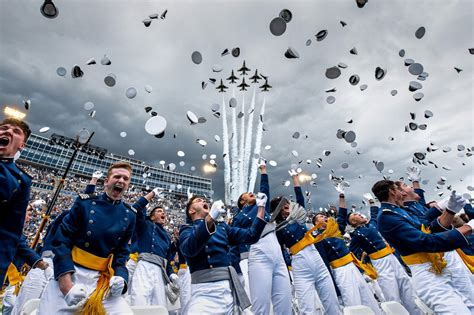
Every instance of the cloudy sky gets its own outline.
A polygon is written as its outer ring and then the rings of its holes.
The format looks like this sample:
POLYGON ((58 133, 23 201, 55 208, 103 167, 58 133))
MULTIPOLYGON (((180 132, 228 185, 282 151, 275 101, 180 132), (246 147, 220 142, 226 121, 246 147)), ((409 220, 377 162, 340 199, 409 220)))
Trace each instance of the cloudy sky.
MULTIPOLYGON (((147 1, 78 0, 72 1, 54 0, 60 12, 56 19, 46 19, 40 13, 41 0, 0 0, 0 105, 18 104, 21 109, 23 100, 32 99, 27 119, 35 132, 47 125, 53 131, 70 137, 83 127, 96 131, 92 143, 106 148, 111 152, 126 155, 130 148, 136 152, 134 157, 157 165, 160 160, 177 164, 183 159, 187 164, 178 171, 190 172, 190 166, 197 166, 196 174, 212 177, 216 199, 224 198, 222 144, 214 141, 214 135, 222 134, 222 121, 212 115, 211 104, 222 102, 222 97, 211 83, 203 90, 200 83, 211 78, 225 78, 244 61, 252 71, 257 68, 268 77, 273 89, 267 93, 257 92, 257 111, 265 95, 267 107, 264 120, 268 130, 264 132, 262 146, 271 145, 271 150, 262 150, 262 157, 279 162, 277 167, 269 167, 272 194, 291 194, 292 190, 281 183, 289 179, 287 171, 293 164, 303 161, 299 166, 305 174, 317 174, 316 187, 304 184, 304 188, 312 192, 313 209, 335 202, 338 194, 328 179, 331 170, 348 181, 347 200, 361 206, 362 194, 384 175, 393 178, 404 176, 415 152, 425 152, 431 142, 440 149, 427 154, 426 159, 436 164, 421 165, 423 178, 430 180, 426 187, 429 199, 433 199, 449 185, 464 194, 473 183, 473 164, 467 150, 457 151, 458 144, 473 150, 473 57, 467 49, 474 47, 473 22, 474 3, 470 0, 452 1, 414 1, 372 0, 360 10, 352 0, 324 1, 147 1), (417 103, 408 89, 409 82, 416 79, 403 64, 406 57, 423 65, 429 76, 422 84, 423 99, 417 103), (168 122, 165 138, 157 139, 147 134, 143 126, 150 117, 143 109, 149 105, 168 122), (285 7, 293 13, 283 36, 273 36, 269 30, 269 22, 285 7), (212 174, 203 174, 201 155, 217 154, 218 171, 212 174), (357 148, 336 137, 338 128, 356 133, 357 148), (325 70, 342 62, 348 66, 337 79, 326 79, 325 70), (141 22, 150 14, 161 13, 167 8, 167 18, 155 20, 147 29, 141 22), (188 109, 207 120, 205 124, 190 125, 185 117, 188 109), (426 130, 403 132, 409 122, 428 125, 426 130), (72 79, 69 71, 77 63, 84 72, 83 78, 72 79), (103 79, 109 72, 117 76, 117 84, 113 87, 105 86, 103 79), (221 56, 222 50, 240 47, 240 57, 221 56), (300 54, 299 59, 286 59, 284 53, 290 45, 300 54), (96 117, 91 118, 83 106, 88 101, 95 103, 96 117), (375 67, 387 69, 387 75, 379 81, 374 78, 375 67), (192 63, 192 51, 200 51, 204 60, 198 65, 192 63), (124 91, 133 86, 139 91, 135 99, 128 99, 124 91), (329 33, 323 41, 317 42, 314 35, 323 29, 329 33), (427 29, 424 37, 418 40, 414 33, 421 25, 427 29), (353 87, 348 81, 352 74, 360 75, 360 83, 353 87), (385 162, 384 171, 377 172, 373 160, 385 162), (100 61, 105 53, 113 63, 108 66, 101 65, 100 61), (58 67, 65 67, 68 72, 63 78, 55 73, 58 67), (211 71, 214 64, 222 65, 225 69, 218 74, 211 71), (436 183, 443 175, 447 184, 436 190, 436 183), (199 138, 207 140, 208 146, 202 147, 194 141, 199 138), (434 112, 433 118, 424 119, 425 109, 434 112), (331 105, 325 101, 330 94, 337 100, 331 105), (98 64, 87 66, 86 61, 94 57, 98 64), (145 84, 154 87, 151 94, 144 90, 145 84), (187 153, 184 158, 176 156, 179 149, 187 153), (291 138, 296 130, 303 136, 298 139, 291 138), (321 169, 314 162, 321 157, 323 161, 321 169), (399 57, 399 49, 407 51, 404 58, 399 57), (447 153, 441 151, 446 145, 453 149, 447 153), (359 55, 348 53, 355 46, 359 55), (367 84, 367 90, 360 91, 360 84, 367 84), (332 152, 327 157, 322 154, 324 149, 332 152), (119 137, 122 131, 128 132, 126 138, 119 137), (293 149, 299 153, 298 158, 291 155, 293 149), (417 114, 413 122, 410 117, 410 112, 417 114), (349 163, 349 168, 342 168, 341 163, 349 163), (336 93, 324 92, 335 87, 336 93), (453 67, 464 69, 459 74, 453 67)), ((245 93, 235 91, 239 104, 245 96, 247 107, 253 94, 251 89, 245 93)), ((224 96, 228 99, 232 93, 230 89, 224 96)))

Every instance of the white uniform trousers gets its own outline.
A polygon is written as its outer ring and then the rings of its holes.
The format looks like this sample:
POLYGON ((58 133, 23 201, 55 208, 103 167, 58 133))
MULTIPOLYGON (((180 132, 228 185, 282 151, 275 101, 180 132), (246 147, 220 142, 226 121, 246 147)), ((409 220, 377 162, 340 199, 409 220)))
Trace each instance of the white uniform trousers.
MULTIPOLYGON (((239 277, 246 293, 249 298, 250 298, 250 290, 248 272, 248 258, 246 258, 240 260, 239 265, 242 272, 242 273, 241 277, 239 277)), ((249 307, 242 312, 242 314, 247 315, 253 315, 252 310, 251 312, 251 307, 249 307)))
POLYGON ((137 264, 133 277, 131 288, 130 297, 131 305, 134 306, 161 305, 167 307, 167 301, 165 289, 165 285, 163 278, 162 269, 157 265, 146 261, 140 260, 137 264))
POLYGON ((450 274, 452 281, 453 286, 462 297, 464 303, 469 309, 474 310, 474 289, 470 278, 472 274, 462 260, 459 255, 456 251, 448 251, 450 252, 445 252, 444 257, 447 262, 447 270, 450 274))
POLYGON ((296 254, 292 256, 293 280, 300 311, 300 314, 319 314, 317 313, 337 314, 341 313, 338 302, 337 295, 330 273, 316 248, 311 245, 304 248, 296 254), (320 307, 318 300, 320 300, 324 308, 318 310, 320 307))
POLYGON ((191 289, 192 295, 182 314, 189 315, 233 315, 233 311, 234 303, 229 280, 222 280, 219 281, 195 284, 191 284, 191 289))
MULTIPOLYGON (((68 307, 67 305, 64 296, 60 290, 58 281, 51 279, 47 285, 42 296, 37 315, 66 314, 75 314, 78 310, 77 306, 68 307)), ((100 274, 98 271, 85 268, 75 265, 75 272, 72 276, 73 283, 84 285, 89 295, 95 290, 100 274)), ((133 313, 123 296, 110 296, 102 301, 107 314, 133 315, 133 313)))
POLYGON ((337 268, 333 268, 334 276, 336 284, 340 290, 344 306, 364 305, 369 307, 373 310, 375 314, 381 314, 381 311, 375 298, 369 286, 360 272, 352 262, 337 268))
POLYGON ((402 304, 407 309, 410 314, 420 314, 420 310, 416 305, 415 300, 416 296, 414 290, 411 280, 404 268, 393 254, 391 254, 381 258, 371 260, 372 263, 377 272, 378 276, 377 281, 381 289, 386 301, 396 301, 402 304))
POLYGON ((429 308, 433 310, 435 314, 472 314, 468 307, 464 304, 463 300, 459 293, 454 289, 450 273, 447 267, 443 269, 442 273, 438 275, 430 271, 431 263, 427 262, 428 263, 408 265, 412 272, 412 281, 417 295, 429 308))
MULTIPOLYGON (((132 259, 129 259, 126 264, 126 267, 128 271, 129 277, 129 282, 128 284, 130 288, 132 283, 133 277, 133 275, 137 265, 137 262, 132 259)), ((130 290, 128 290, 128 294, 130 294, 130 290)))
MULTIPOLYGON (((12 314, 15 315, 20 315, 23 307, 26 302, 32 299, 36 299, 40 298, 48 282, 45 276, 44 270, 38 268, 34 268, 29 271, 22 284, 18 295, 15 304, 12 314)), ((54 269, 53 260, 48 257, 41 258, 52 268, 54 269)))
POLYGON ((275 315, 287 315, 292 313, 292 305, 291 286, 287 267, 284 261, 281 249, 274 232, 270 232, 250 247, 248 263, 249 273, 250 296, 252 305, 252 312, 257 315, 266 315, 270 314, 270 304, 273 304, 273 311, 275 315))
POLYGON ((191 297, 191 276, 188 268, 180 268, 178 271, 178 280, 180 287, 180 296, 179 296, 181 308, 182 310, 185 309, 186 305, 189 301, 191 297))
POLYGON ((8 315, 12 314, 13 309, 16 302, 17 296, 13 294, 15 290, 15 286, 8 286, 5 290, 5 295, 4 295, 2 303, 3 303, 2 308, 2 315, 8 315))

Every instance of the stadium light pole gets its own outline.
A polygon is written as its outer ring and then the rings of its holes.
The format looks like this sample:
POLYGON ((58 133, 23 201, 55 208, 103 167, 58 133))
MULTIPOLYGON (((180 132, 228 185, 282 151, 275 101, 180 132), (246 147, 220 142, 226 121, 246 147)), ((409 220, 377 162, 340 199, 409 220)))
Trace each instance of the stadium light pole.
MULTIPOLYGON (((90 133, 87 129, 84 128, 77 134, 75 139, 68 138, 54 134, 52 135, 51 140, 52 142, 56 143, 55 139, 62 139, 57 144, 61 145, 66 148, 74 148, 73 154, 69 160, 65 170, 56 188, 52 198, 48 205, 47 209, 43 217, 34 239, 31 245, 31 248, 35 249, 39 241, 40 235, 44 228, 49 218, 55 203, 58 197, 60 192, 64 185, 65 180, 75 158, 79 150, 86 153, 90 152, 88 144, 90 140, 94 134, 94 132, 90 133)), ((100 156, 104 156, 106 151, 105 149, 100 152, 100 156)))

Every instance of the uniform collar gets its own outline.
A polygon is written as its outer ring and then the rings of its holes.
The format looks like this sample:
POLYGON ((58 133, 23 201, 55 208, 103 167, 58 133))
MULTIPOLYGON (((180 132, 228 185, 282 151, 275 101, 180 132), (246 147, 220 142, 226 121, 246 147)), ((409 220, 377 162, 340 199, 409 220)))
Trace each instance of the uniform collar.
POLYGON ((3 163, 12 163, 14 159, 15 158, 0 158, 0 162, 3 163))
POLYGON ((114 200, 109 197, 105 191, 102 196, 103 196, 103 199, 114 205, 117 205, 121 203, 121 200, 114 200))

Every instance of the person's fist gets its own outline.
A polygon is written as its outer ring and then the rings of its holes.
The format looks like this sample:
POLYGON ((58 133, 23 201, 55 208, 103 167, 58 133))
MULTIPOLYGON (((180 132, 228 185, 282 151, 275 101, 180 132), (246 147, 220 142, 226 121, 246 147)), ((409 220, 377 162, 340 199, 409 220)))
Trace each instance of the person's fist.
POLYGON ((87 298, 87 292, 85 286, 81 284, 75 284, 69 291, 65 296, 65 300, 68 306, 74 306, 78 304, 87 298))
POLYGON ((256 197, 256 203, 258 207, 265 207, 267 202, 267 197, 265 193, 259 192, 256 197))
POLYGON ((99 170, 97 171, 96 171, 92 174, 92 178, 94 178, 98 179, 102 178, 103 174, 103 172, 99 170))
POLYGON ((220 200, 216 201, 212 204, 209 214, 214 221, 216 221, 219 217, 225 213, 226 213, 225 208, 224 210, 225 206, 224 203, 220 200))
POLYGON ((123 290, 125 286, 125 281, 122 277, 118 276, 114 276, 110 279, 109 286, 109 294, 112 296, 118 296, 122 295, 123 290))
POLYGON ((345 188, 342 183, 339 183, 336 185, 335 186, 336 191, 340 193, 340 194, 344 194, 345 190, 345 188))

